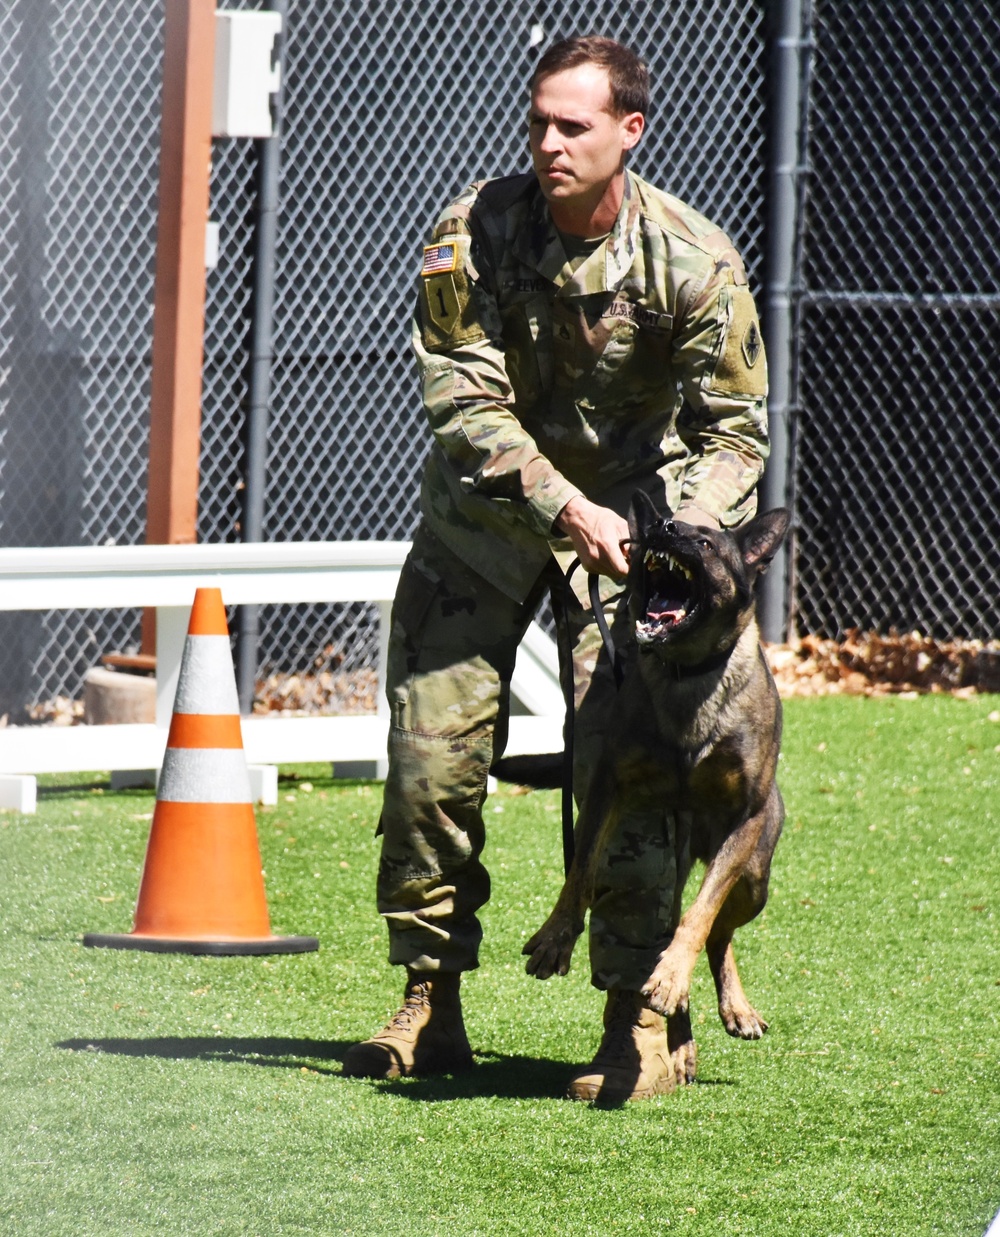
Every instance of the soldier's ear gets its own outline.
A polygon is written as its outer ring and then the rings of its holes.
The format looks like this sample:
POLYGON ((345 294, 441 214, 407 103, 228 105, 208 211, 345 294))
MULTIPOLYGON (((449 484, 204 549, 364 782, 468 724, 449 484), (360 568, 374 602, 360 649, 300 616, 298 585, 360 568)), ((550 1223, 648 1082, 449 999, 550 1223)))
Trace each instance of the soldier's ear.
POLYGON ((636 490, 633 494, 628 517, 629 532, 633 541, 640 541, 644 540, 650 526, 659 519, 655 506, 645 491, 636 490))
POLYGON ((621 118, 620 122, 622 137, 622 144, 624 152, 630 150, 637 145, 644 131, 645 119, 642 113, 632 113, 621 118))
POLYGON ((787 532, 790 521, 790 512, 784 508, 777 508, 758 516, 736 531, 736 536, 744 562, 749 568, 754 568, 758 574, 763 573, 772 560, 787 532))

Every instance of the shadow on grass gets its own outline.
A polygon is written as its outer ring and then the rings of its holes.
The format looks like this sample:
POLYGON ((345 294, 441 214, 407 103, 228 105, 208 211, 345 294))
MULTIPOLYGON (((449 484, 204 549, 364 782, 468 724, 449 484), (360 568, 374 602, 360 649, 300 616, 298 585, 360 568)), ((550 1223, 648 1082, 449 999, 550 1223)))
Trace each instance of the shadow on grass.
MULTIPOLYGON (((39 800, 71 797, 79 795, 85 792, 105 792, 110 790, 110 781, 106 780, 60 784, 42 784, 37 787, 37 796, 39 800)), ((148 791, 143 793, 148 795, 148 791)))
POLYGON ((336 1074, 340 1071, 316 1065, 317 1061, 340 1061, 349 1046, 349 1042, 275 1037, 241 1038, 216 1036, 72 1039, 57 1042, 56 1047, 68 1050, 138 1057, 156 1057, 171 1060, 191 1059, 229 1062, 290 1069, 309 1069, 317 1073, 336 1074))
MULTIPOLYGON (((55 1047, 76 1052, 95 1052, 123 1056, 236 1063, 299 1070, 340 1077, 340 1070, 320 1062, 341 1062, 352 1041, 272 1037, 248 1038, 199 1036, 139 1038, 70 1039, 55 1043, 55 1047)), ((489 1097, 519 1099, 562 1098, 573 1066, 563 1061, 541 1058, 479 1054, 475 1068, 459 1074, 390 1080, 344 1079, 348 1085, 376 1088, 414 1101, 428 1102, 489 1097)), ((734 1086, 732 1080, 698 1079, 696 1086, 734 1086)))
MULTIPOLYGON (((574 1070, 574 1064, 549 1059, 518 1056, 494 1056, 479 1054, 475 1069, 461 1074, 370 1082, 366 1084, 414 1101, 435 1102, 467 1098, 488 1097, 518 1099, 564 1099, 568 1082, 574 1070)), ((736 1086, 731 1080, 699 1080, 694 1086, 736 1086)), ((598 1101, 592 1106, 609 1109, 624 1107, 627 1101, 598 1101)))

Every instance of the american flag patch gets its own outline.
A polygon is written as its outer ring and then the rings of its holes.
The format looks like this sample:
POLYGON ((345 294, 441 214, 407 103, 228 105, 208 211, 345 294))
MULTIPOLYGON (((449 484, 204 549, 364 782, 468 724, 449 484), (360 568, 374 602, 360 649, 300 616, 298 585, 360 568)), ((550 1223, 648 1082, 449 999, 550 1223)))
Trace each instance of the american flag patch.
POLYGON ((425 276, 454 271, 457 265, 457 246, 452 243, 443 243, 424 247, 423 253, 424 257, 421 275, 425 276))

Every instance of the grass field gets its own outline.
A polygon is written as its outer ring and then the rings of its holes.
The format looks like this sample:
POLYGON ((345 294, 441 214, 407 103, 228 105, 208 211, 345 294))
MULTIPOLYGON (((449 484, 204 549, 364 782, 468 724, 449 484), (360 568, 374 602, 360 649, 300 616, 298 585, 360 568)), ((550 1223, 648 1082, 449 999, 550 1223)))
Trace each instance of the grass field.
POLYGON ((282 781, 279 806, 257 814, 274 931, 319 935, 319 953, 269 958, 208 958, 83 949, 83 932, 129 930, 154 800, 142 792, 110 793, 97 777, 51 778, 34 817, 0 814, 0 1158, 0 1231, 25 1237, 120 1234, 317 1234, 398 1235, 681 1234, 714 1237, 981 1236, 1000 1203, 1000 698, 834 698, 790 701, 780 779, 789 811, 765 913, 736 940, 747 991, 772 1025, 760 1043, 732 1042, 718 1024, 707 966, 699 963, 692 1000, 700 1051, 698 1084, 671 1096, 606 1112, 559 1098, 572 1065, 589 1058, 597 1041, 602 997, 589 988, 584 951, 569 977, 542 984, 524 975, 518 950, 546 913, 560 883, 557 795, 499 793, 488 802, 494 897, 486 912, 483 966, 465 982, 468 1028, 480 1065, 463 1078, 374 1083, 339 1076, 345 1046, 376 1028, 398 1001, 401 975, 384 965, 384 933, 371 904, 379 786, 333 782, 314 766, 282 781))

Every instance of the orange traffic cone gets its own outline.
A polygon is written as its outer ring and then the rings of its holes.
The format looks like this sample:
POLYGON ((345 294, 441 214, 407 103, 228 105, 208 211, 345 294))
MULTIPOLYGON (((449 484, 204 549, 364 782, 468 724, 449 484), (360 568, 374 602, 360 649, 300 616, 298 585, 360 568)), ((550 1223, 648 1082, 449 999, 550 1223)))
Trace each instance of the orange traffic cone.
POLYGON ((225 612, 219 588, 197 588, 190 619, 132 932, 127 934, 86 934, 82 942, 89 946, 200 954, 252 954, 304 952, 319 948, 315 937, 278 937, 271 935, 251 794, 242 742, 237 694, 225 612))

